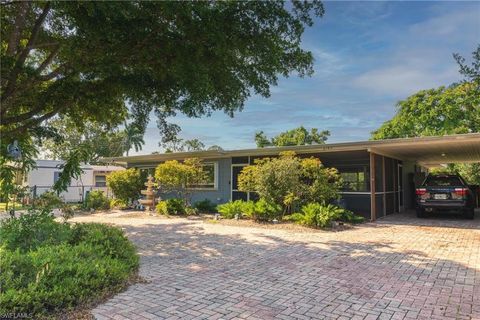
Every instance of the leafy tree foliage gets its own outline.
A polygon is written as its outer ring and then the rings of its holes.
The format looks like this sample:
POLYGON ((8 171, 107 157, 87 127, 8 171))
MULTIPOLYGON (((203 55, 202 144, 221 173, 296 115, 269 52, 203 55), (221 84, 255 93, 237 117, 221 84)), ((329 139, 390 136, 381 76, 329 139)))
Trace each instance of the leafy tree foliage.
MULTIPOLYGON (((420 91, 397 104, 397 113, 392 119, 386 122, 378 129, 372 133, 372 140, 383 139, 466 133, 480 132, 480 45, 472 55, 473 59, 472 65, 468 66, 465 59, 456 53, 454 57, 459 65, 460 73, 466 78, 460 83, 453 84, 449 87, 443 87, 420 91)), ((447 171, 452 172, 458 172, 471 183, 480 184, 480 163, 474 164, 449 164, 447 171)))
MULTIPOLYGON (((152 112, 158 116, 157 124, 166 142, 178 132, 178 127, 167 122, 167 118, 182 113, 190 117, 199 117, 220 109, 231 116, 243 108, 244 101, 253 93, 268 97, 271 85, 276 85, 279 76, 287 76, 293 72, 301 76, 312 74, 313 54, 300 48, 301 38, 306 26, 311 26, 315 16, 323 16, 323 5, 319 1, 286 3, 276 1, 196 2, 127 1, 121 2, 24 2, 3 1, 0 16, 1 28, 1 108, 0 112, 1 156, 9 159, 5 146, 17 140, 24 149, 55 133, 43 122, 56 116, 67 116, 74 120, 77 127, 88 121, 113 128, 125 121, 129 108, 134 122, 143 134, 152 112)), ((88 149, 81 145, 69 155, 59 188, 65 188, 72 176, 78 174, 80 161, 89 161, 88 149)))
POLYGON ((217 145, 214 145, 210 146, 207 150, 211 151, 215 150, 218 151, 222 151, 224 150, 221 146, 217 145))
POLYGON ((257 132, 255 135, 255 140, 257 147, 261 148, 269 146, 290 146, 303 145, 320 144, 324 144, 328 138, 330 134, 329 130, 320 131, 316 128, 313 128, 309 131, 302 126, 300 127, 280 133, 280 134, 270 139, 269 140, 263 131, 257 132))
POLYGON ((239 190, 247 192, 257 192, 261 199, 283 206, 286 212, 290 212, 294 205, 311 202, 327 203, 332 200, 338 197, 338 193, 341 186, 341 179, 336 169, 332 168, 325 168, 319 160, 315 158, 300 159, 292 152, 284 152, 277 158, 268 158, 257 160, 256 164, 244 167, 239 177, 239 190))
POLYGON ((216 151, 224 150, 220 146, 216 145, 211 145, 213 146, 207 148, 203 142, 198 139, 183 140, 183 139, 177 137, 173 137, 168 142, 160 143, 158 145, 165 148, 165 153, 180 152, 189 151, 218 150, 216 151))
POLYGON ((203 169, 201 160, 197 158, 190 158, 183 161, 182 163, 175 160, 167 161, 157 166, 155 173, 156 182, 160 191, 164 193, 174 193, 181 197, 184 201, 185 205, 190 205, 190 196, 192 191, 191 187, 197 185, 201 184, 207 180, 207 174, 203 169))
POLYGON ((140 195, 140 190, 142 190, 145 181, 140 173, 140 171, 133 168, 111 172, 107 177, 107 186, 111 189, 115 196, 117 198, 127 203, 134 199, 138 199, 140 195))
POLYGON ((125 128, 123 133, 124 135, 124 139, 126 155, 128 156, 131 149, 134 148, 137 152, 142 149, 142 147, 145 143, 143 137, 144 133, 142 129, 138 127, 135 123, 129 124, 128 125, 125 121, 124 126, 125 128))
POLYGON ((397 106, 398 110, 395 116, 390 120, 386 122, 372 134, 372 139, 385 139, 405 137, 412 137, 476 132, 480 132, 480 96, 475 88, 474 84, 470 82, 452 86, 448 88, 442 87, 435 89, 423 90, 409 97, 405 100, 399 102, 397 106))
POLYGON ((192 139, 190 140, 186 140, 184 143, 185 146, 187 151, 198 151, 205 150, 205 144, 198 139, 192 139))
POLYGON ((69 158, 71 151, 76 149, 80 146, 88 150, 89 158, 87 162, 92 163, 96 163, 100 157, 108 157, 121 156, 125 150, 125 137, 126 133, 116 129, 112 129, 103 126, 96 122, 86 122, 82 124, 83 129, 79 130, 76 126, 74 120, 67 117, 56 118, 48 122, 48 125, 55 129, 56 133, 62 137, 61 139, 46 139, 42 144, 42 148, 44 153, 48 158, 66 160, 69 158))

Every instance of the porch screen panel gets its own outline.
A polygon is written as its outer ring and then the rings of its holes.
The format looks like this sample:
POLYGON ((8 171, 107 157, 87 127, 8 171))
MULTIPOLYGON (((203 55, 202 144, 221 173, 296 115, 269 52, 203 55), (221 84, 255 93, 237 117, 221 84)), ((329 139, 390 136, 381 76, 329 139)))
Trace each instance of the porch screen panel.
POLYGON ((238 190, 238 177, 241 172, 243 168, 243 166, 232 166, 232 190, 238 190))
POLYGON ((232 201, 240 200, 247 201, 248 199, 247 193, 245 192, 236 191, 232 191, 232 201))
MULTIPOLYGON (((375 155, 375 191, 378 192, 383 192, 383 157, 378 155, 375 155)), ((383 207, 377 207, 377 211, 382 208, 383 207)))

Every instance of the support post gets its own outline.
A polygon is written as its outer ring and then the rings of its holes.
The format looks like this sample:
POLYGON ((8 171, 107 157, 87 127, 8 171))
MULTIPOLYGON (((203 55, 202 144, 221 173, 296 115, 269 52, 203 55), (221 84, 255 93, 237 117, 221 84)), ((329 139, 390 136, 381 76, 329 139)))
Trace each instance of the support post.
POLYGON ((371 221, 376 220, 376 202, 375 181, 375 154, 371 152, 370 153, 370 177, 371 205, 371 221))
POLYGON ((386 210, 387 198, 386 181, 386 177, 385 160, 385 156, 382 156, 382 169, 383 195, 383 216, 386 216, 387 214, 386 210))

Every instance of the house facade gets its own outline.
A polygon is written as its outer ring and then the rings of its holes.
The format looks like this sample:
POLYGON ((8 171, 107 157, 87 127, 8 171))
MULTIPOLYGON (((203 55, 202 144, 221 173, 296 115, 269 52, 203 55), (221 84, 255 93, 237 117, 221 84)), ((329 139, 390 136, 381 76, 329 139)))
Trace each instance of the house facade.
POLYGON ((118 164, 139 169, 152 173, 157 165, 168 160, 181 160, 194 157, 202 159, 205 168, 209 173, 209 182, 192 190, 192 202, 208 199, 217 204, 239 199, 244 200, 255 199, 255 194, 238 191, 238 176, 244 167, 254 163, 256 159, 278 156, 282 151, 293 151, 300 157, 316 157, 327 167, 337 168, 344 181, 341 193, 341 203, 348 209, 371 220, 391 214, 414 208, 415 184, 422 180, 428 168, 451 162, 480 162, 480 134, 462 134, 449 136, 366 141, 317 145, 261 148, 225 151, 203 151, 145 155, 104 159, 107 163, 118 164))
MULTIPOLYGON (((108 187, 107 189, 106 180, 107 175, 114 171, 123 170, 125 169, 119 166, 105 165, 81 165, 82 173, 77 179, 72 179, 66 191, 59 194, 66 202, 82 202, 88 192, 95 190, 101 190, 108 196, 112 195, 108 187)), ((31 196, 35 197, 39 196, 43 193, 51 190, 53 186, 60 176, 62 171, 61 166, 64 162, 55 160, 36 160, 36 167, 25 175, 22 184, 29 187, 31 196)))

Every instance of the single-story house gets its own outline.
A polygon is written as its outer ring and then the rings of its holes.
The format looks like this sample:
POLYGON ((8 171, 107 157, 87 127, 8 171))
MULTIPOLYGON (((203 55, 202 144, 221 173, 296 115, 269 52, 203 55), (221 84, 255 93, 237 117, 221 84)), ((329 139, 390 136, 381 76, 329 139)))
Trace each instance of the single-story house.
MULTIPOLYGON (((105 165, 89 165, 85 164, 81 166, 83 173, 76 179, 72 179, 67 191, 61 193, 60 196, 67 202, 82 202, 87 192, 94 190, 102 190, 107 196, 111 195, 111 191, 107 188, 106 181, 106 176, 114 171, 123 170, 125 169, 119 166, 105 165)), ((30 187, 32 197, 38 196, 47 191, 51 190, 54 184, 60 177, 62 170, 61 165, 65 162, 54 160, 36 160, 35 168, 26 174, 23 178, 22 185, 30 187)))
POLYGON ((103 159, 108 163, 141 169, 152 173, 157 165, 167 160, 181 160, 194 157, 202 159, 206 169, 210 171, 210 181, 193 192, 192 202, 208 199, 217 204, 239 199, 248 200, 254 195, 238 191, 238 176, 243 167, 253 163, 258 158, 275 156, 284 151, 294 151, 299 157, 318 157, 326 167, 337 167, 345 183, 341 196, 346 208, 371 220, 390 214, 414 208, 415 181, 421 180, 428 168, 454 162, 480 162, 480 133, 441 136, 338 143, 315 145, 276 147, 223 151, 216 150, 142 155, 103 159))

